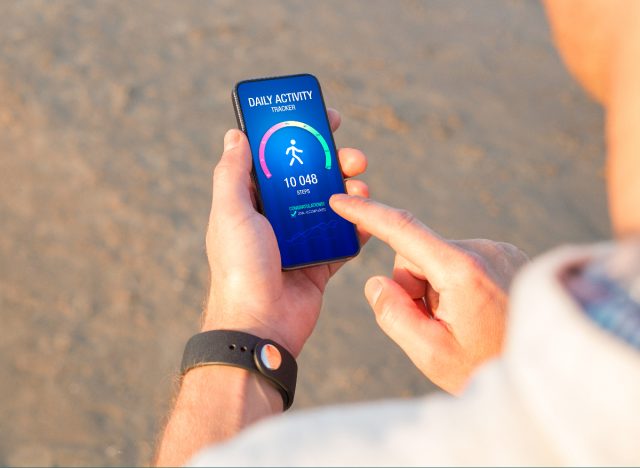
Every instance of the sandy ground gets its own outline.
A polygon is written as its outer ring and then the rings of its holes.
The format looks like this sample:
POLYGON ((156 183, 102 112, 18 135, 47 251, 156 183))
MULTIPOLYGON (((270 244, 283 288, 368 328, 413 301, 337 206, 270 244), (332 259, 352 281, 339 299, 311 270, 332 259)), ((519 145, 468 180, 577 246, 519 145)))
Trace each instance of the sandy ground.
MULTIPOLYGON (((311 71, 320 78, 329 104, 343 111, 344 123, 336 138, 339 145, 362 148, 371 158, 367 179, 376 198, 412 210, 431 227, 450 237, 489 237, 513 242, 534 255, 560 243, 589 241, 608 237, 603 175, 602 111, 574 85, 554 52, 541 7, 534 1, 418 2, 288 2, 62 2, 0 2, 0 228, 0 463, 15 465, 114 465, 147 463, 173 391, 174 378, 185 340, 196 331, 207 275, 203 244, 211 190, 211 170, 219 155, 223 131, 235 125, 229 94, 233 83, 243 78, 311 71)), ((378 329, 361 293, 367 276, 390 272, 392 254, 375 240, 331 282, 319 326, 300 358, 301 372, 295 410, 331 403, 422 395, 434 389, 378 329)))

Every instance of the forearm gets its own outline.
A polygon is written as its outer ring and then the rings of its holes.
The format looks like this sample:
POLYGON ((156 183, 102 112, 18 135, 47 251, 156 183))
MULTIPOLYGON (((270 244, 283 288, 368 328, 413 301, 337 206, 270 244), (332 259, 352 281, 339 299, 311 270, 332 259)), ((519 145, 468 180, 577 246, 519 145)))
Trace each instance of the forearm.
POLYGON ((215 365, 192 369, 185 375, 172 412, 160 443, 155 464, 159 466, 182 466, 199 450, 209 445, 228 439, 250 424, 270 415, 282 412, 283 408, 282 398, 276 389, 262 377, 240 368, 215 365))

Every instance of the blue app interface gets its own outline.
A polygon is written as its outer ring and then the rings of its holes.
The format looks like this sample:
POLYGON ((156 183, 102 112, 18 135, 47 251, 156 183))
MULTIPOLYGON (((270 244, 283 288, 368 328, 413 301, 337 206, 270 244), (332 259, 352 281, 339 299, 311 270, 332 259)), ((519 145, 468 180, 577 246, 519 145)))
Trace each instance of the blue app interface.
POLYGON ((318 80, 310 74, 243 82, 237 86, 237 95, 250 145, 264 212, 273 227, 278 243, 284 268, 353 256, 358 252, 359 246, 354 225, 337 215, 330 207, 328 201, 332 193, 344 193, 344 186, 318 80))

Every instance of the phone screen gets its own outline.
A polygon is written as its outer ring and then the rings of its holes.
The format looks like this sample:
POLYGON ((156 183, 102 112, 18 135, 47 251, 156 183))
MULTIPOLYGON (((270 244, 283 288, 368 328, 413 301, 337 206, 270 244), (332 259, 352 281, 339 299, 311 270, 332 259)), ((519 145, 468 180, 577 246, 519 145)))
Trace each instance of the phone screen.
POLYGON ((236 84, 234 99, 240 125, 247 135, 252 153, 255 176, 263 213, 271 223, 276 236, 284 269, 335 261, 356 255, 360 249, 354 225, 337 215, 330 207, 328 201, 332 194, 345 192, 344 183, 318 80, 314 76, 306 74, 246 81, 236 84))

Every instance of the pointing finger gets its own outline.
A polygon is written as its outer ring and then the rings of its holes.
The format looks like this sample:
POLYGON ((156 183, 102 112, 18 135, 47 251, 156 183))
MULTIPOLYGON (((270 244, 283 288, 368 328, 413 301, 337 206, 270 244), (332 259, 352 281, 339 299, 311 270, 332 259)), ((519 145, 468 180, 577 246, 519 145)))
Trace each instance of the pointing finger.
POLYGON ((388 244, 395 251, 406 259, 421 268, 429 282, 438 290, 448 281, 455 265, 463 259, 463 254, 416 219, 410 212, 393 208, 369 199, 341 194, 331 196, 330 204, 336 213, 388 244))

